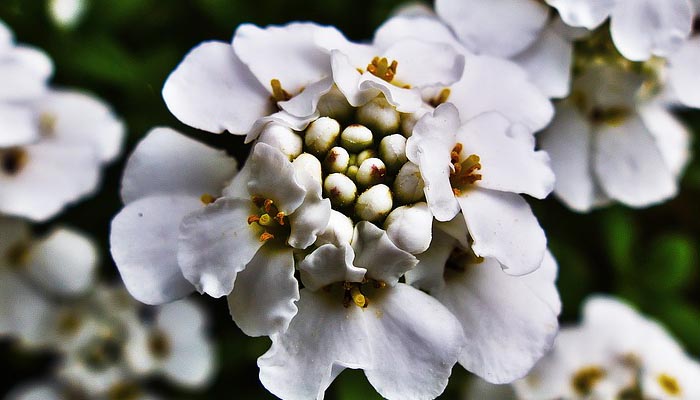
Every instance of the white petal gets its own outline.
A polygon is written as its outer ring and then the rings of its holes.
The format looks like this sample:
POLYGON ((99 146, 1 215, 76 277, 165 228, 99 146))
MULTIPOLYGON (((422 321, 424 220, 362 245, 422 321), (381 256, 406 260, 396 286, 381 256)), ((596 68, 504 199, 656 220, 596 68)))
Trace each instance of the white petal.
POLYGON ((168 108, 181 122, 196 128, 217 133, 227 130, 235 134, 246 134, 258 118, 271 114, 274 110, 274 106, 265 87, 261 86, 245 65, 236 56, 230 44, 219 42, 204 42, 193 49, 170 75, 164 85, 162 94, 168 108))
POLYGON ((532 272, 540 266, 546 250, 546 237, 535 216, 526 201, 519 195, 482 189, 475 189, 463 192, 457 199, 460 204, 470 234, 474 241, 472 248, 476 255, 483 257, 495 257, 502 265, 505 272, 511 275, 522 275, 532 272))
POLYGON ((44 344, 45 339, 46 323, 50 320, 54 312, 53 306, 40 293, 33 289, 17 275, 4 269, 0 271, 0 294, 1 298, 0 305, 0 334, 17 336, 20 341, 32 346, 44 344))
POLYGON ((416 87, 435 86, 448 86, 460 79, 464 70, 464 56, 460 54, 449 44, 428 42, 409 38, 401 41, 388 48, 383 54, 387 59, 397 61, 397 71, 394 79, 398 82, 416 87))
POLYGON ((99 179, 99 162, 93 149, 87 145, 63 145, 47 139, 37 144, 25 147, 28 159, 26 164, 17 174, 11 175, 0 174, 0 211, 12 215, 22 216, 35 221, 44 221, 55 215, 68 204, 92 193, 97 187, 99 179))
POLYGON ((36 126, 34 116, 31 109, 27 107, 17 105, 0 103, 0 132, 4 132, 0 136, 0 148, 27 144, 39 139, 39 132, 36 126))
POLYGON ((436 293, 444 289, 445 285, 444 273, 446 263, 458 244, 456 240, 437 227, 434 231, 434 238, 428 250, 415 256, 419 259, 419 263, 405 275, 406 283, 429 293, 436 293))
POLYGON ((257 360, 260 368, 260 380, 265 387, 275 395, 288 400, 322 399, 324 391, 343 368, 365 368, 372 364, 372 354, 367 341, 375 333, 367 330, 363 318, 368 311, 355 306, 344 307, 342 303, 342 291, 327 293, 323 291, 313 292, 302 288, 298 304, 299 311, 286 332, 272 336, 272 347, 257 360))
POLYGON ((305 190, 295 178, 296 173, 292 164, 286 156, 278 150, 264 143, 257 143, 248 161, 251 165, 251 175, 248 184, 248 190, 252 196, 260 196, 266 199, 272 199, 280 211, 288 215, 293 213, 303 202, 306 194, 305 190))
POLYGON ((104 162, 111 161, 120 154, 125 131, 124 125, 115 115, 108 105, 96 97, 76 91, 70 91, 52 90, 37 103, 37 111, 41 117, 52 118, 51 136, 62 143, 75 144, 89 144, 93 146, 100 160, 104 162))
POLYGON ((565 102, 558 105, 555 119, 547 129, 539 135, 541 148, 549 154, 552 168, 556 176, 554 194, 569 207, 576 211, 583 212, 589 211, 595 203, 595 187, 591 170, 592 128, 589 122, 573 107, 565 102))
POLYGON ((330 75, 305 87, 301 93, 287 101, 280 102, 279 105, 283 110, 295 116, 302 117, 313 115, 316 111, 320 98, 331 90, 333 83, 332 77, 330 75))
POLYGON ((297 158, 292 164, 295 170, 295 179, 303 186, 306 191, 306 195, 304 201, 294 213, 289 216, 291 228, 290 236, 288 240, 288 244, 296 248, 302 249, 306 248, 315 242, 318 236, 327 226, 329 222, 331 211, 330 199, 323 199, 321 193, 321 167, 316 158, 310 158, 317 161, 314 167, 315 171, 307 171, 300 161, 304 158, 297 158))
POLYGON ((112 221, 110 237, 111 252, 126 287, 137 300, 149 304, 160 304, 181 298, 193 291, 192 285, 184 278, 179 266, 177 258, 179 229, 180 223, 185 216, 204 207, 198 198, 190 196, 154 196, 137 200, 126 205, 112 221))
POLYGON ((206 194, 218 196, 224 186, 235 174, 237 161, 222 151, 211 148, 169 128, 154 128, 139 143, 127 162, 122 180, 121 196, 124 202, 128 203, 150 195, 185 194, 196 197, 206 194))
POLYGON ((229 294, 233 288, 237 273, 243 270, 263 244, 259 239, 262 229, 255 224, 248 224, 247 219, 256 211, 253 203, 249 200, 221 198, 214 203, 189 215, 182 221, 178 248, 178 261, 184 276, 200 291, 218 298, 229 294))
POLYGON ((563 21, 570 26, 579 27, 584 27, 591 30, 596 28, 606 20, 613 10, 615 6, 619 1, 617 0, 544 0, 551 6, 557 9, 563 21))
POLYGON ((657 145, 666 164, 673 174, 678 178, 690 160, 691 154, 691 133, 687 127, 670 112, 665 107, 654 104, 642 106, 639 112, 644 123, 656 140, 657 145))
POLYGON ((613 41, 622 55, 633 61, 641 61, 649 59, 653 55, 664 57, 669 56, 680 47, 690 34, 692 23, 692 11, 688 0, 672 0, 661 2, 654 0, 642 0, 640 1, 621 1, 617 3, 611 16, 611 33, 613 41))
POLYGON ((700 65, 700 36, 694 36, 683 44, 679 50, 671 55, 668 60, 669 64, 668 73, 669 82, 678 98, 684 105, 696 108, 700 108, 700 77, 697 73, 697 66, 700 65))
POLYGON ((517 123, 526 126, 533 132, 544 128, 552 119, 554 112, 553 106, 547 98, 529 79, 525 71, 513 62, 488 56, 469 56, 466 61, 465 73, 460 81, 451 86, 451 91, 448 101, 454 104, 459 110, 464 122, 482 113, 494 111, 500 113, 513 123, 517 123))
POLYGON ((298 283, 295 277, 294 258, 292 250, 287 248, 281 249, 264 246, 256 254, 245 269, 236 276, 236 284, 228 299, 229 308, 232 318, 245 334, 251 336, 268 336, 287 329, 291 320, 297 313, 297 308, 294 303, 299 299, 299 290, 298 283))
POLYGON ((505 58, 515 55, 533 43, 547 22, 548 10, 546 6, 537 1, 525 0, 493 0, 489 1, 475 0, 437 0, 435 6, 438 15, 450 25, 462 43, 470 50, 482 54, 490 54, 505 58))
POLYGON ((435 398, 443 392, 464 340, 458 321, 447 310, 432 297, 410 286, 401 283, 393 287, 378 291, 374 298, 370 297, 370 305, 363 314, 369 333, 369 344, 372 350, 373 360, 372 367, 365 370, 365 375, 380 395, 389 399, 422 399, 435 398))
POLYGON ((355 253, 354 265, 363 268, 367 270, 366 276, 391 286, 396 285, 401 276, 416 265, 418 260, 409 253, 398 248, 389 238, 384 230, 369 222, 365 221, 360 221, 355 228, 355 233, 352 242, 352 247, 355 253))
POLYGON ((382 24, 377 30, 374 35, 373 44, 378 47, 384 49, 388 48, 403 39, 411 38, 421 40, 428 38, 430 41, 448 44, 461 52, 466 51, 453 35, 449 28, 444 24, 435 16, 411 16, 401 15, 389 19, 382 24))
POLYGON ((433 294, 442 303, 458 318, 464 331, 465 345, 459 360, 465 368, 492 383, 508 383, 525 375, 532 367, 550 348, 558 329, 557 314, 554 310, 559 307, 558 297, 555 304, 549 304, 543 300, 540 291, 556 291, 553 280, 537 271, 523 277, 516 277, 505 274, 495 259, 488 258, 479 264, 465 265, 465 271, 449 273, 444 290, 433 294))
POLYGON ((359 83, 359 89, 361 93, 377 93, 381 92, 386 98, 389 103, 395 107, 397 111, 404 113, 412 113, 418 111, 423 105, 420 91, 415 87, 407 88, 390 83, 368 72, 364 72, 360 78, 359 83))
POLYGON ((49 292, 60 295, 76 295, 89 289, 94 282, 98 264, 97 248, 90 238, 73 230, 62 228, 57 228, 45 238, 32 247, 30 255, 31 260, 28 266, 27 272, 33 281, 49 292))
POLYGON ((19 101, 31 100, 43 94, 46 90, 46 82, 54 70, 51 60, 43 51, 27 46, 17 46, 12 48, 0 55, 0 100, 19 101))
POLYGON ((304 88, 330 75, 330 65, 327 53, 315 45, 314 38, 319 32, 328 31, 334 29, 311 23, 294 22, 284 26, 270 26, 262 29, 250 24, 243 24, 237 28, 233 41, 233 47, 237 56, 247 65, 263 87, 271 91, 271 81, 275 79, 279 80, 283 89, 293 96, 297 94, 304 88))
POLYGON ((367 271, 363 268, 356 267, 352 264, 354 259, 355 254, 352 248, 349 244, 345 243, 337 246, 332 244, 324 244, 315 250, 305 258, 299 265, 302 281, 305 287, 312 291, 316 291, 332 283, 345 282, 362 282, 367 271))
POLYGON ((245 139, 245 143, 249 143, 257 139, 266 126, 271 123, 276 123, 292 129, 299 132, 305 130, 308 125, 319 117, 319 113, 318 111, 309 116, 303 117, 297 117, 283 110, 273 114, 260 118, 255 122, 247 134, 245 139))
POLYGON ((347 56, 350 64, 353 68, 365 69, 375 56, 380 56, 379 52, 383 50, 374 45, 353 42, 347 39, 341 32, 334 28, 330 27, 328 29, 318 30, 314 35, 314 40, 315 44, 330 54, 335 50, 347 56))
POLYGON ((594 133, 594 154, 593 165, 598 181, 608 196, 632 207, 643 207, 658 203, 674 196, 678 189, 674 176, 665 162, 654 138, 639 117, 634 115, 622 124, 617 126, 605 125, 598 127, 594 133))
POLYGON ((422 178, 425 183, 425 194, 429 208, 437 220, 442 221, 451 220, 459 211, 459 206, 455 199, 449 180, 451 171, 450 154, 456 143, 455 136, 461 124, 458 111, 451 103, 442 104, 431 114, 427 114, 416 123, 411 137, 406 142, 406 153, 409 160, 419 166, 422 178))
POLYGON ((411 205, 398 207, 389 214, 384 223, 385 228, 388 236, 397 247, 412 254, 417 254, 422 253, 429 248, 432 238, 432 225, 433 217, 425 201, 411 205))
POLYGON ((470 120, 462 126, 457 134, 457 141, 464 145, 460 159, 465 159, 472 154, 478 155, 480 159, 482 180, 476 181, 475 185, 490 189, 518 193, 525 193, 540 199, 545 198, 552 190, 554 186, 554 175, 549 164, 549 156, 544 151, 535 151, 534 137, 521 126, 513 125, 501 115, 496 113, 487 113, 470 120))
POLYGON ((573 51, 573 46, 571 42, 557 32, 554 28, 550 26, 543 30, 537 41, 523 52, 517 55, 513 60, 526 71, 531 81, 549 98, 563 98, 569 95, 571 82, 573 51))

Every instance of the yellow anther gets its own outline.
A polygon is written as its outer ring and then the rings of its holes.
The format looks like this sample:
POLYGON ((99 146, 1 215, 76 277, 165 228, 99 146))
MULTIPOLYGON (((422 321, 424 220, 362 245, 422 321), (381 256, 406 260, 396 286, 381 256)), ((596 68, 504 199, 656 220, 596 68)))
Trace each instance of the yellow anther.
POLYGON ((259 217, 258 224, 262 226, 268 226, 272 225, 273 221, 272 217, 268 214, 264 214, 259 217))
POLYGON ((260 240, 261 242, 265 242, 271 239, 274 239, 274 235, 268 232, 263 232, 260 236, 260 240))
POLYGON ((292 96, 286 91, 282 88, 281 83, 278 79, 271 79, 272 96, 275 101, 285 101, 290 100, 292 96))
POLYGON ((362 308, 366 307, 367 303, 366 297, 361 293, 359 286, 354 286, 350 288, 350 293, 353 301, 358 307, 362 308))
POLYGON ((606 373, 602 368, 595 366, 592 366, 586 367, 580 369, 573 375, 571 383, 576 393, 582 396, 586 396, 590 394, 597 383, 604 378, 606 373))
POLYGON ((274 202, 270 199, 265 199, 264 204, 264 208, 267 213, 271 213, 274 202))
POLYGON ((370 64, 367 67, 367 71, 376 76, 390 83, 394 78, 396 74, 398 63, 396 60, 392 61, 390 65, 387 58, 374 57, 370 64))
POLYGON ((285 224, 284 217, 285 219, 285 213, 283 212, 278 212, 274 218, 277 222, 279 225, 284 226, 285 224))
POLYGON ((253 223, 258 222, 260 219, 260 217, 256 215, 250 215, 247 220, 247 222, 249 225, 253 223))
POLYGON ((206 193, 201 195, 200 200, 204 205, 208 205, 211 204, 216 201, 216 197, 215 197, 210 194, 206 193))
POLYGON ((441 91, 437 96, 429 101, 429 104, 434 107, 436 107, 443 103, 447 102, 448 99, 451 93, 451 91, 449 88, 445 88, 441 90, 441 91))
POLYGON ((56 115, 49 113, 45 112, 40 114, 39 121, 39 128, 41 132, 44 136, 49 136, 55 133, 55 130, 57 119, 56 115))
POLYGON ((461 143, 457 143, 451 153, 451 162, 453 166, 453 171, 451 174, 450 179, 455 195, 459 196, 467 184, 473 184, 482 179, 482 175, 474 172, 481 170, 482 166, 478 155, 474 154, 469 155, 464 161, 460 162, 459 159, 459 155, 462 150, 462 146, 461 143))
POLYGON ((657 379, 658 382, 662 389, 668 394, 672 396, 677 396, 681 394, 681 388, 676 378, 673 377, 667 374, 660 374, 657 379))

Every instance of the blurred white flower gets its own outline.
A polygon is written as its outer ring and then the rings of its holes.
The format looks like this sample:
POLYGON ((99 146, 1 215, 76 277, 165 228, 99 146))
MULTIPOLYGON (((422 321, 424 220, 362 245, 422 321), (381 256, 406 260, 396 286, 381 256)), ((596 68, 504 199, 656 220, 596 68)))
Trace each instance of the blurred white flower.
POLYGON ((49 0, 48 5, 49 13, 53 20, 58 26, 68 28, 76 26, 82 18, 87 8, 87 0, 49 0))

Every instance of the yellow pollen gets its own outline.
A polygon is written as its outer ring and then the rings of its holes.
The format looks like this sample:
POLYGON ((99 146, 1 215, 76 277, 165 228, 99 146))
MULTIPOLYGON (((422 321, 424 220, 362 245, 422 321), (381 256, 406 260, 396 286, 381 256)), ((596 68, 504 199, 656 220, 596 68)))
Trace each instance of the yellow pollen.
POLYGON ((40 114, 39 121, 39 128, 41 132, 44 136, 49 136, 54 134, 57 120, 56 116, 50 113, 45 112, 40 114))
POLYGON ((397 69, 398 63, 395 59, 389 65, 389 61, 385 58, 374 57, 370 64, 367 67, 367 71, 385 81, 390 82, 394 79, 397 69))
POLYGON ((269 214, 264 214, 259 217, 258 224, 262 226, 268 226, 272 225, 273 221, 272 216, 271 218, 269 214))
POLYGON ((681 394, 681 389, 677 379, 667 374, 660 374, 657 379, 659 384, 664 391, 668 394, 672 396, 677 396, 681 394))
POLYGON ((595 366, 585 367, 577 371, 572 378, 571 383, 576 393, 583 396, 590 394, 597 383, 605 377, 605 371, 599 367, 595 366))
POLYGON ((447 102, 448 99, 451 93, 451 91, 449 88, 445 88, 441 90, 441 91, 437 96, 429 101, 429 104, 434 107, 436 107, 443 103, 447 102))
POLYGON ((206 193, 201 195, 200 200, 204 205, 208 205, 211 204, 216 201, 216 197, 215 197, 210 194, 206 193))
POLYGON ((272 98, 276 101, 285 101, 290 100, 292 96, 286 91, 282 88, 281 83, 278 79, 272 79, 271 82, 272 94, 272 98))
POLYGON ((350 293, 353 301, 358 307, 362 308, 366 307, 367 303, 366 298, 360 291, 360 289, 358 286, 354 286, 350 288, 350 293))
POLYGON ((268 232, 263 232, 260 236, 260 240, 261 242, 265 242, 269 240, 274 239, 274 235, 268 232))

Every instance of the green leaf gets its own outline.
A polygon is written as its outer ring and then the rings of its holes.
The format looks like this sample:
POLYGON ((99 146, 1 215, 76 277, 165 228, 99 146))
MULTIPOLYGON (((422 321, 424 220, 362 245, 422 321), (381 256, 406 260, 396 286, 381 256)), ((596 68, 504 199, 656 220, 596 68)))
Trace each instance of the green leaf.
POLYGON ((618 280, 624 280, 635 273, 635 267, 634 248, 637 241, 637 228, 634 220, 628 210, 621 207, 615 207, 607 211, 603 221, 603 229, 604 241, 610 261, 618 275, 618 280))
POLYGON ((654 291, 666 292, 673 291, 682 291, 692 280, 692 274, 697 267, 695 246, 691 239, 680 234, 666 234, 656 238, 650 246, 649 255, 645 260, 642 273, 644 278, 645 286, 654 291))

